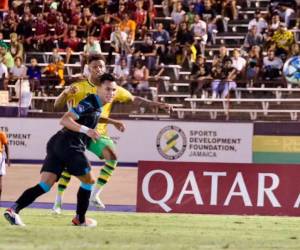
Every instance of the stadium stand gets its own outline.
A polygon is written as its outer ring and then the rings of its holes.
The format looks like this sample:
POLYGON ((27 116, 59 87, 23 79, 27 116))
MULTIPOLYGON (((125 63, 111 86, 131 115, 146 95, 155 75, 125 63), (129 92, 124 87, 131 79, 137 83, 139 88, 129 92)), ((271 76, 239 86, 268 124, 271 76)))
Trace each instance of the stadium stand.
POLYGON ((152 119, 179 118, 205 120, 215 119, 252 120, 296 120, 299 109, 299 86, 287 82, 283 76, 282 69, 285 61, 289 58, 300 55, 300 34, 299 7, 295 1, 263 0, 229 0, 225 1, 207 0, 197 1, 161 0, 115 1, 48 0, 28 1, 9 1, 9 8, 0 9, 0 72, 3 77, 0 83, 0 88, 9 92, 10 103, 18 101, 14 83, 20 78, 29 79, 32 97, 28 116, 59 116, 53 109, 53 101, 63 88, 84 76, 84 67, 88 53, 101 53, 106 57, 108 71, 117 74, 117 67, 128 67, 129 74, 118 83, 136 94, 146 94, 139 91, 139 85, 147 83, 147 98, 169 102, 174 105, 174 111, 172 115, 144 110, 134 110, 130 107, 114 106, 113 115, 137 119, 142 118, 152 119), (147 79, 135 79, 135 63, 141 59, 143 69, 148 70, 147 79), (15 65, 16 58, 21 57, 22 67, 27 67, 27 73, 22 76, 20 67, 15 65), (39 77, 29 74, 31 67, 41 72, 39 77), (33 57, 38 62, 32 67, 33 57), (126 63, 121 65, 122 60, 126 63))

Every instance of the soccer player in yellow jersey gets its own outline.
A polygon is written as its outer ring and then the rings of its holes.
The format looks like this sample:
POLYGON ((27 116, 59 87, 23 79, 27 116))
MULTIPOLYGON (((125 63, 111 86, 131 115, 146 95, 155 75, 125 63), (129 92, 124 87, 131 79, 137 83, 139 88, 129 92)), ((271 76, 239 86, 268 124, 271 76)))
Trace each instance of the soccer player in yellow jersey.
MULTIPOLYGON (((99 208, 105 208, 105 206, 102 202, 99 196, 101 191, 112 175, 117 165, 117 157, 114 150, 115 146, 111 138, 108 137, 106 124, 98 124, 97 129, 101 136, 98 140, 89 142, 87 149, 92 152, 101 159, 105 161, 104 165, 101 169, 95 185, 94 185, 90 200, 90 204, 99 208)), ((91 93, 95 93, 96 89, 93 83, 96 78, 105 72, 105 62, 103 58, 95 55, 89 58, 89 64, 88 66, 90 75, 87 80, 75 83, 61 93, 56 100, 54 106, 57 110, 62 109, 66 104, 70 107, 74 107, 84 98, 91 93)), ((124 88, 118 86, 112 103, 108 104, 104 105, 102 110, 101 117, 108 118, 112 108, 112 104, 116 102, 123 103, 133 102, 134 105, 148 107, 157 107, 170 112, 171 106, 165 103, 151 101, 138 96, 134 96, 124 88)), ((70 180, 70 174, 64 171, 58 183, 58 191, 53 208, 54 212, 59 213, 61 212, 62 198, 64 192, 70 180)), ((117 129, 124 131, 124 127, 120 124, 117 129)))

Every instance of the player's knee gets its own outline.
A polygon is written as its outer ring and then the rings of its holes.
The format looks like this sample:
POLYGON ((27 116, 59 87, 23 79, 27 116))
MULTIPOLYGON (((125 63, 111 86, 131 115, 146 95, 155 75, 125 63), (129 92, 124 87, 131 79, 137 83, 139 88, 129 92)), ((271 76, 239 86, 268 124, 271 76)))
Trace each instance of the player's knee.
POLYGON ((117 156, 113 149, 109 148, 111 147, 106 147, 103 151, 103 155, 105 160, 113 160, 117 161, 117 156))
POLYGON ((93 184, 89 183, 81 182, 80 186, 81 188, 86 190, 91 191, 92 189, 93 184))
POLYGON ((91 178, 88 183, 89 184, 93 185, 95 183, 95 179, 91 178))
POLYGON ((115 154, 113 155, 112 156, 109 160, 114 161, 118 162, 116 161, 118 160, 116 155, 115 154))
POLYGON ((52 186, 52 185, 49 184, 45 182, 41 181, 39 184, 39 185, 43 190, 45 193, 49 192, 52 186))
POLYGON ((111 151, 111 152, 107 160, 117 161, 117 156, 115 152, 111 151))
POLYGON ((95 182, 94 178, 90 176, 86 176, 86 178, 82 179, 81 178, 82 183, 91 184, 92 186, 95 182))
POLYGON ((92 175, 90 171, 84 175, 80 176, 77 176, 77 177, 81 182, 89 184, 94 184, 95 182, 95 180, 94 180, 92 175))

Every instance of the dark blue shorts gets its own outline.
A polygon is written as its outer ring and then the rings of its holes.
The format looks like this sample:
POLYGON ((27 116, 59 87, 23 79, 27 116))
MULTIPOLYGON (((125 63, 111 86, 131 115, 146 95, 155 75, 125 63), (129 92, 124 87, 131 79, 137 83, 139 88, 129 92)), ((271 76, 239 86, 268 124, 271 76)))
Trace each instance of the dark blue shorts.
POLYGON ((47 144, 47 154, 42 167, 41 172, 50 172, 56 174, 59 179, 61 174, 64 170, 68 171, 71 175, 78 176, 82 176, 88 173, 91 169, 89 161, 84 153, 85 148, 81 145, 76 145, 74 138, 70 135, 59 131, 58 133, 51 137, 47 144))

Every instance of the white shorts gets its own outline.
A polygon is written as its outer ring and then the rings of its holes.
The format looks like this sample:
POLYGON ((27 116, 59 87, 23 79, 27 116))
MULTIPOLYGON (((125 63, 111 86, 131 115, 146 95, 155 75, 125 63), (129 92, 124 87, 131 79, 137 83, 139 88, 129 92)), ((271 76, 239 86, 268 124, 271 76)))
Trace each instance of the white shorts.
POLYGON ((6 169, 5 158, 6 158, 4 153, 0 152, 0 176, 5 175, 6 173, 6 169))

